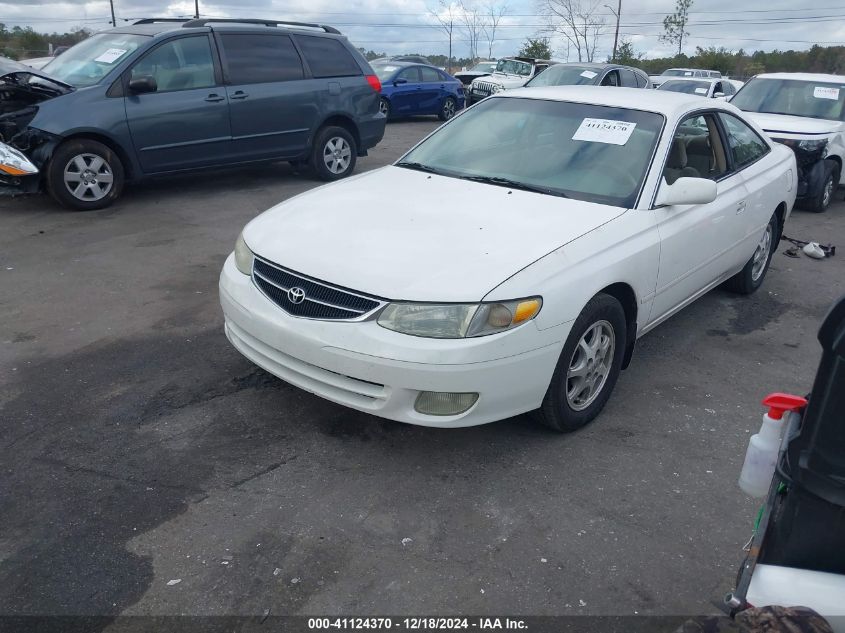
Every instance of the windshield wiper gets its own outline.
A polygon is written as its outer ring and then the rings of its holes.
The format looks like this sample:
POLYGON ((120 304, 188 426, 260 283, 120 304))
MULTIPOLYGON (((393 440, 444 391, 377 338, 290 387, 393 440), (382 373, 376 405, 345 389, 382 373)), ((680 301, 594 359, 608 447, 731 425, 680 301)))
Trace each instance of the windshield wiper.
POLYGON ((460 178, 466 180, 516 189, 557 196, 567 198, 566 194, 556 191, 546 187, 524 183, 506 178, 495 176, 460 176, 460 178))
POLYGON ((418 162, 408 161, 402 161, 395 163, 395 166, 431 173, 439 174, 440 172, 435 168, 418 162))

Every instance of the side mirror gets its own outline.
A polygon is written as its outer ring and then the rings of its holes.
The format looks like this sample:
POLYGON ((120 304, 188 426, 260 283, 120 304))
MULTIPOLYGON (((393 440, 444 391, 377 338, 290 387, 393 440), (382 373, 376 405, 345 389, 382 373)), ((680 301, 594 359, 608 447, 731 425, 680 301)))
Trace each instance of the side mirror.
POLYGON ((705 178, 680 177, 671 185, 663 178, 655 203, 657 207, 681 205, 708 204, 716 199, 718 190, 716 182, 705 178))
POLYGON ((726 96, 724 92, 717 92, 713 94, 714 98, 721 99, 725 98, 726 96))
POLYGON ((151 76, 141 76, 131 80, 129 83, 129 90, 136 94, 143 93, 157 92, 157 84, 155 79, 151 76))
POLYGON ((404 78, 398 78, 393 81, 394 86, 396 86, 409 83, 408 82, 408 80, 404 78))

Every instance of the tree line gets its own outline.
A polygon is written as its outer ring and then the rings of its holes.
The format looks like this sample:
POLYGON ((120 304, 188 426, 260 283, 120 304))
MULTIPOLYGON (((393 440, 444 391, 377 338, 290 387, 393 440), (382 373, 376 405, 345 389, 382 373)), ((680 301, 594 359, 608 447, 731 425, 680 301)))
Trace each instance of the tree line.
POLYGON ((0 22, 0 56, 17 60, 43 56, 47 56, 50 51, 50 45, 54 48, 58 46, 71 46, 87 38, 91 33, 83 27, 74 27, 70 32, 62 33, 39 33, 28 27, 14 26, 8 29, 6 24, 0 22))

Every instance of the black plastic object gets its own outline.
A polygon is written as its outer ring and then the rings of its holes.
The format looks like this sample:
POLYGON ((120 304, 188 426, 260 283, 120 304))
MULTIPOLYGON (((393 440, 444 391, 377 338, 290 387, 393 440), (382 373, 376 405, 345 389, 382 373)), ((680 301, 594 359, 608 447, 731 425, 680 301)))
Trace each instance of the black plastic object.
POLYGON ((841 574, 845 573, 845 296, 835 304, 826 317, 819 332, 823 353, 810 397, 798 433, 790 440, 779 470, 788 488, 776 498, 758 562, 841 574))

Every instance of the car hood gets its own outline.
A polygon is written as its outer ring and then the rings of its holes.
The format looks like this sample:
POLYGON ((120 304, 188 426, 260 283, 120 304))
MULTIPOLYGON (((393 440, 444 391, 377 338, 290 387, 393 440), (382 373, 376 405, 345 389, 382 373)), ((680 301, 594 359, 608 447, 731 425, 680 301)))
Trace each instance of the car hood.
POLYGON ((770 134, 785 133, 789 134, 815 136, 833 133, 843 129, 842 123, 836 121, 787 115, 751 112, 744 112, 765 131, 770 134))
POLYGON ((507 278, 552 251, 625 213, 625 209, 517 190, 390 166, 313 190, 275 206, 249 223, 244 231, 244 240, 257 255, 319 280, 388 299, 439 302, 478 301, 507 278))
POLYGON ((510 89, 523 86, 530 78, 524 76, 499 73, 495 73, 491 75, 482 77, 477 80, 502 85, 505 89, 510 89))

